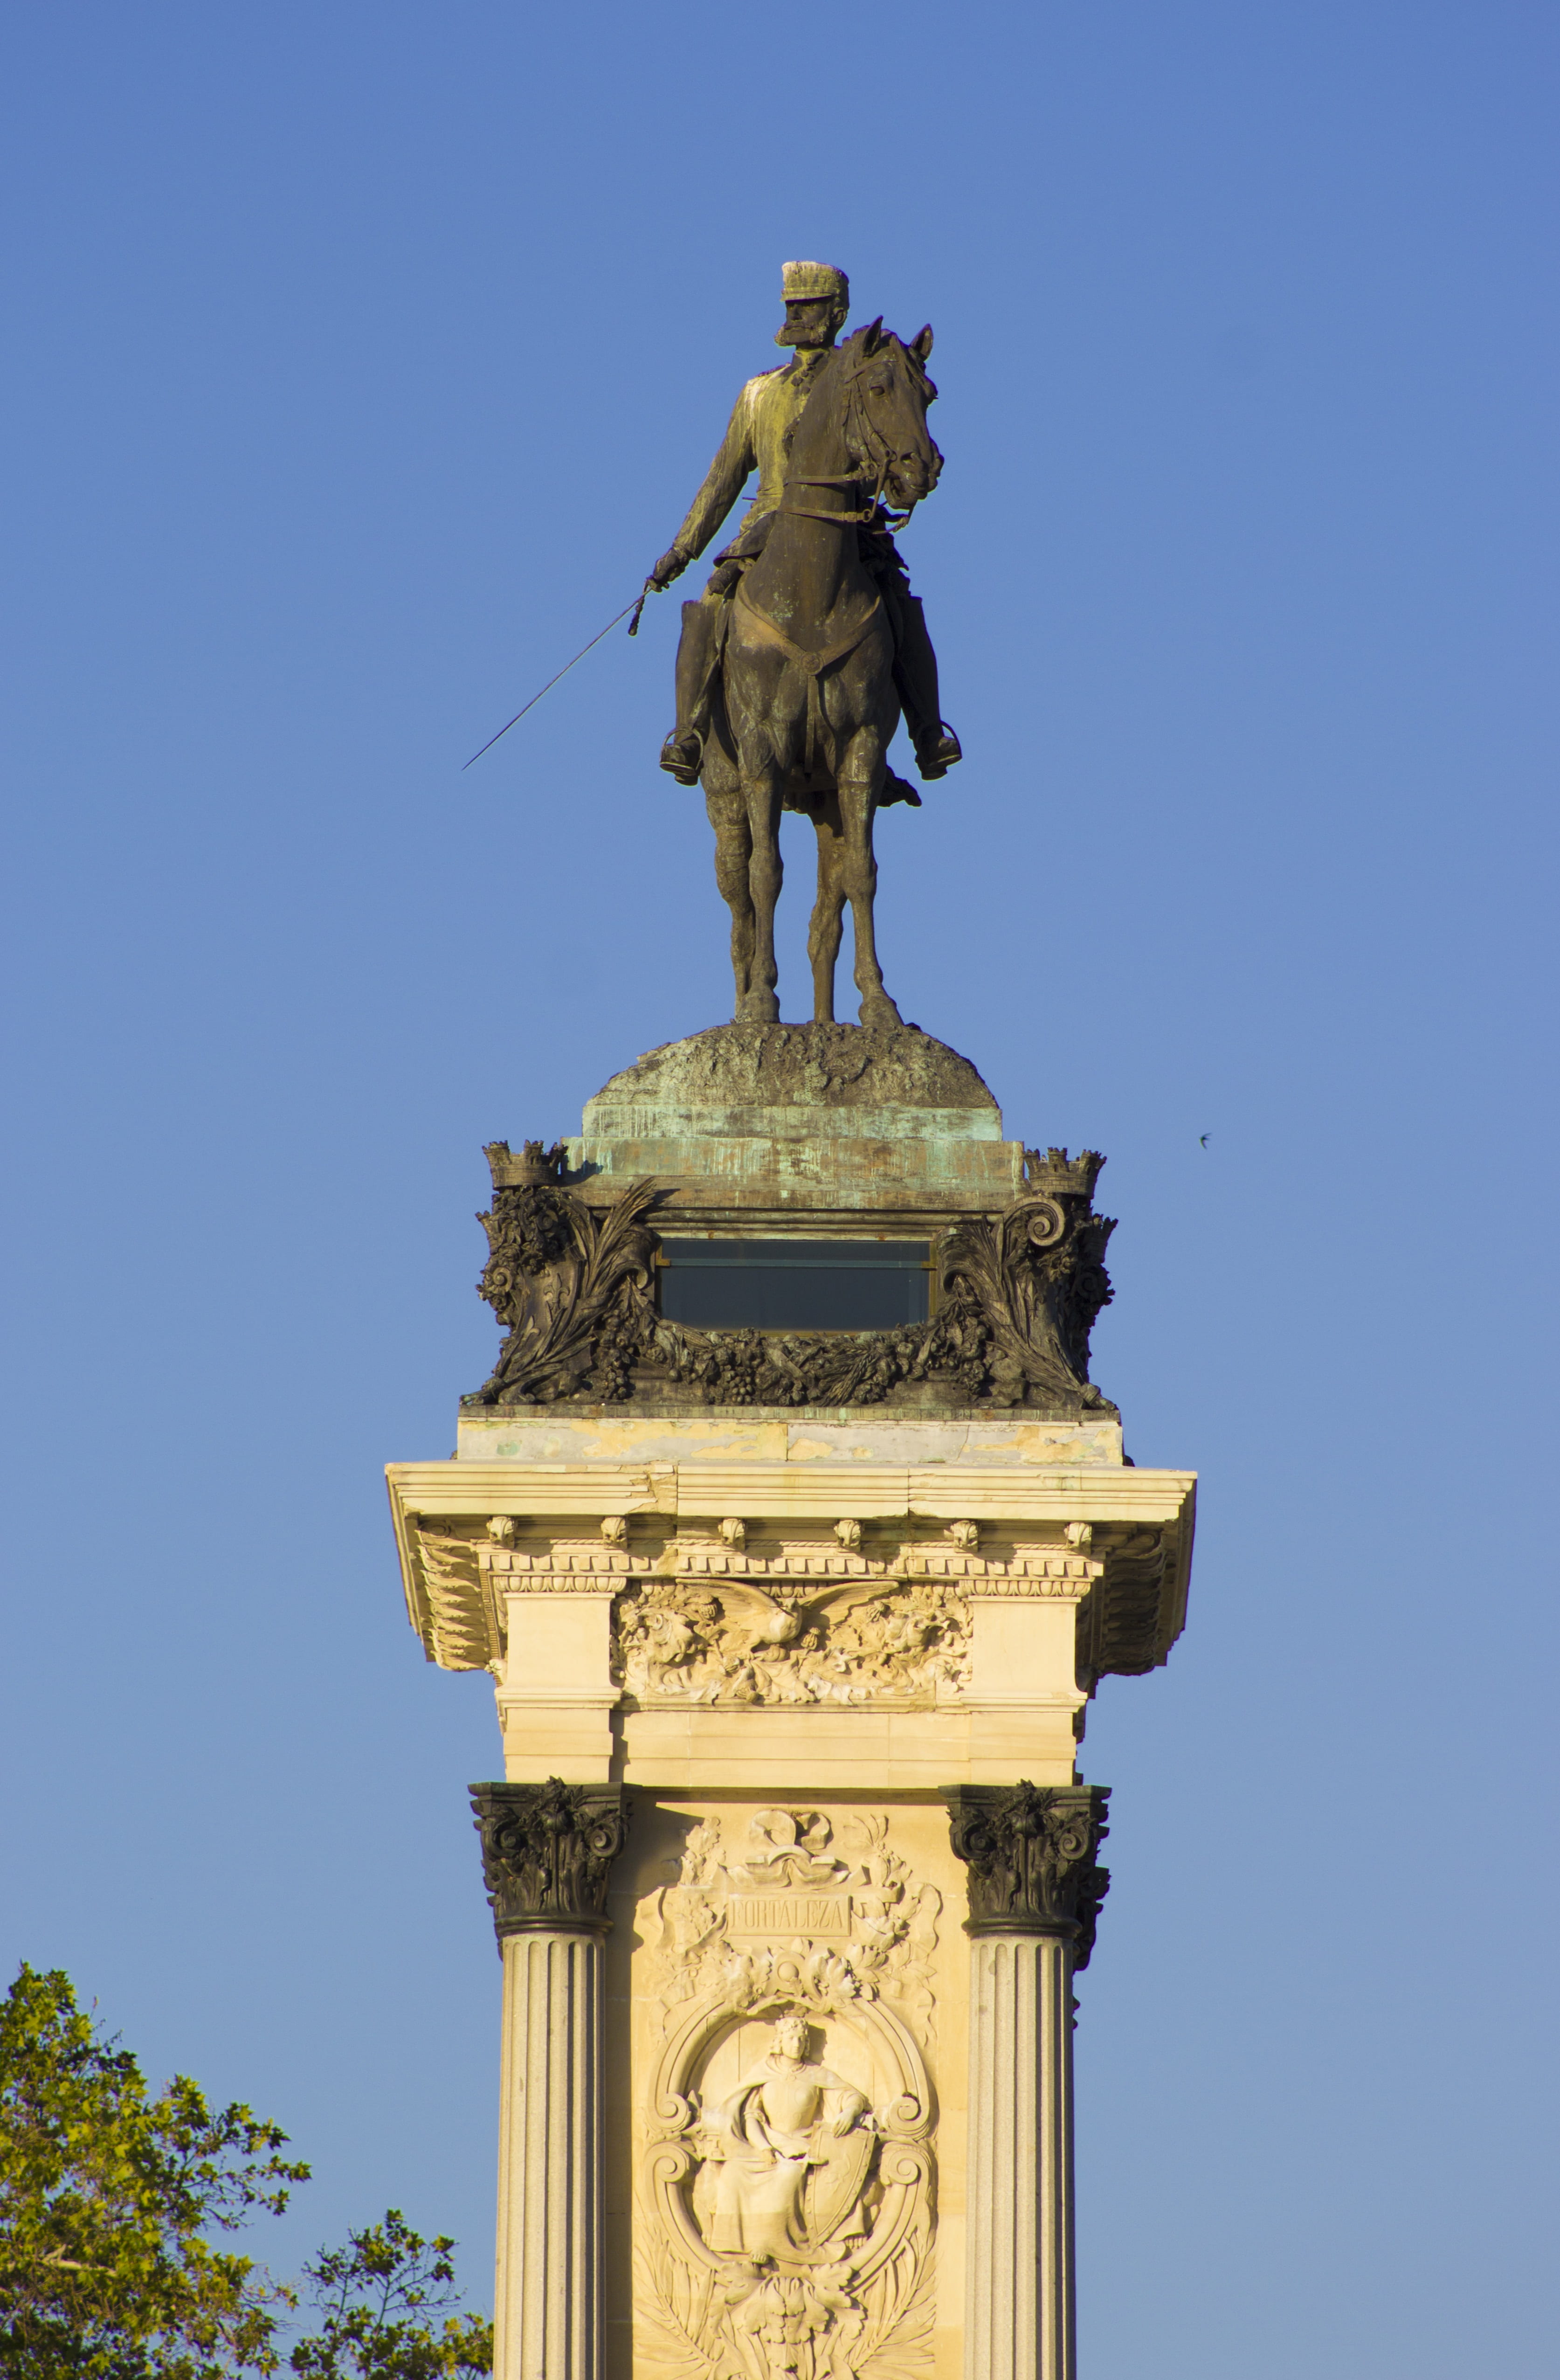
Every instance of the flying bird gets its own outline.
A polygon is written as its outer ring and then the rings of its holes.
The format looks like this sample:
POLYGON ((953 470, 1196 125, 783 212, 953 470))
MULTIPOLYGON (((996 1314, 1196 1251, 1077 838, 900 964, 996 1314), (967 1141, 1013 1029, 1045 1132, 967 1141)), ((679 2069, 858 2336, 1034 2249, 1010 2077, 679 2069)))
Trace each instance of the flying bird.
POLYGON ((1200 1144, 1205 1150, 1208 1145, 1209 1136, 1206 1133, 1200 1135, 1200 1144))

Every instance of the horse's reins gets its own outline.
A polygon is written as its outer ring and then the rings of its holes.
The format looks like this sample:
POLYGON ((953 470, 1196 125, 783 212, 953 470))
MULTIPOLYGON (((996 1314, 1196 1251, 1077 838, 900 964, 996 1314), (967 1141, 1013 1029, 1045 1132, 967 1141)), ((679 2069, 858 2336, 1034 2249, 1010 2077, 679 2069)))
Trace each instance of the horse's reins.
MULTIPOLYGON (((880 492, 869 504, 854 510, 833 511, 785 503, 783 499, 776 508, 778 513, 840 525, 862 525, 869 523, 875 517, 880 499, 880 492)), ((789 477, 782 487, 856 487, 865 483, 865 474, 859 471, 851 474, 829 477, 789 477)))
MULTIPOLYGON (((782 499, 776 511, 843 526, 865 526, 876 520, 895 458, 885 438, 876 431, 860 398, 858 383, 868 366, 864 361, 846 377, 846 436, 853 411, 869 462, 877 460, 877 479, 871 501, 859 509, 838 512, 785 503, 784 490, 793 487, 855 487, 863 484, 867 474, 861 470, 842 475, 787 478, 782 483, 782 499), (875 456, 875 445, 881 451, 875 456)), ((907 526, 918 500, 913 498, 901 516, 887 515, 887 525, 897 532, 907 526)))

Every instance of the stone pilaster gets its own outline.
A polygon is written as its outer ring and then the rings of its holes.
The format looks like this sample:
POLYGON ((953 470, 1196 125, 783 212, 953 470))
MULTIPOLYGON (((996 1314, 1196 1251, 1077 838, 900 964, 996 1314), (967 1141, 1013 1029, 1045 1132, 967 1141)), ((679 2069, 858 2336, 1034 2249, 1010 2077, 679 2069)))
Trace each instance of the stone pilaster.
POLYGON ((623 1790, 571 1787, 552 1779, 543 1785, 484 1784, 471 1789, 488 1890, 503 1963, 494 2380, 599 2380, 601 2359, 603 1942, 611 1925, 604 1907, 611 1864, 627 1834, 628 1803, 623 1790))
POLYGON ((1095 1862, 1108 1795, 1099 1788, 1040 1789, 1023 1782, 1013 1788, 967 1787, 949 1789, 953 1851, 967 1865, 971 1960, 969 2177, 965 2380, 1073 2380, 1076 2369, 1072 2153, 1071 1975, 1087 1961, 1108 1876, 1095 1862))

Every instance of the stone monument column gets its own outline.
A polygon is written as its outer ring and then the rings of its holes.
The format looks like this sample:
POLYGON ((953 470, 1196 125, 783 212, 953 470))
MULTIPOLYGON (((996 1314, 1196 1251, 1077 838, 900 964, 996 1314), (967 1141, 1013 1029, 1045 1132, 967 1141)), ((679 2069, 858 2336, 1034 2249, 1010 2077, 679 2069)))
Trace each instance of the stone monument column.
POLYGON ((1094 1862, 1108 1795, 1095 1788, 1040 1789, 1022 1781, 1015 1787, 967 1786, 948 1789, 953 1852, 966 1864, 971 1942, 965 2380, 1073 2380, 1076 2365, 1073 2212, 1072 1974, 1086 1963, 1109 1875, 1094 1862))
POLYGON ((429 1658, 494 1688, 505 1782, 474 1790, 504 1973, 495 2380, 1073 2380, 1070 1985, 1094 1932, 1106 1796, 1076 1778, 1091 1698, 1165 1662, 1185 1622, 1196 1496, 1191 1473, 1126 1462, 1119 1413, 1088 1377, 1090 1326, 1110 1297, 1096 1152, 1026 1147, 969 1062, 913 1028, 723 1026, 646 1055, 587 1102, 577 1139, 491 1146, 484 1293, 504 1332, 490 1378, 461 1402, 454 1456, 388 1470, 407 1611, 429 1658))
POLYGON ((490 1783, 472 1787, 472 1800, 503 1970, 494 2380, 598 2380, 601 2362, 603 1967, 608 1879, 627 1830, 628 1796, 620 1789, 570 1787, 554 1779, 542 1785, 490 1783))

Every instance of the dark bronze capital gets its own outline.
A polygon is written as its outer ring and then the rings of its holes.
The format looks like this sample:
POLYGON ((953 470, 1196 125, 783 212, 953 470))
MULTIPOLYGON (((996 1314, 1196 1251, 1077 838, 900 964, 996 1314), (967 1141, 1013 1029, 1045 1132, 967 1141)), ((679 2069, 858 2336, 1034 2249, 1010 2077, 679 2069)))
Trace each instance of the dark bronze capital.
POLYGON ((626 1840, 630 1797, 622 1787, 574 1787, 553 1778, 544 1784, 481 1783, 470 1788, 475 1822, 481 1841, 485 1886, 499 1939, 520 1931, 607 1932, 611 1923, 605 1911, 611 1864, 626 1840))
POLYGON ((1095 1864, 1097 1848, 1105 1835, 1108 1789, 1092 1787, 1040 1788, 1022 1780, 1013 1787, 963 1786, 946 1789, 954 1855, 966 1864, 970 1914, 964 1927, 973 1936, 1020 1934, 1052 1936, 1072 1942, 1074 1971, 1086 1965, 1093 1948, 1099 1907, 1109 1886, 1108 1871, 1095 1864))

